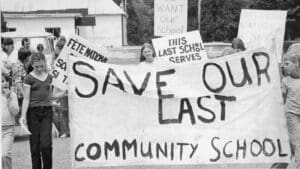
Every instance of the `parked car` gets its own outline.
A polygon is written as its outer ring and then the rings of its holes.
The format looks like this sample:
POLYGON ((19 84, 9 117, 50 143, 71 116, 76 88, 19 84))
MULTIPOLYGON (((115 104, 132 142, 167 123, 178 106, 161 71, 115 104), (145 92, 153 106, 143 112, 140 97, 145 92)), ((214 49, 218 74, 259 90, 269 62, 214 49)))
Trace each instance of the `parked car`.
MULTIPOLYGON (((128 62, 127 62, 123 64, 134 63, 138 63, 139 61, 141 46, 126 46, 124 47, 116 48, 112 48, 108 49, 108 50, 116 55, 120 55, 120 57, 126 57, 128 58, 128 62), (122 55, 123 53, 123 56, 122 55)), ((231 43, 217 42, 210 42, 208 43, 204 43, 204 46, 207 52, 208 56, 208 58, 215 58, 220 57, 226 47, 231 47, 231 43)))
POLYGON ((107 49, 111 52, 114 57, 114 59, 110 59, 113 63, 118 64, 135 64, 139 63, 139 59, 140 55, 141 46, 123 46, 125 47, 115 48, 109 48, 107 49), (123 59, 118 59, 118 58, 122 58, 123 59))
POLYGON ((31 44, 31 48, 36 51, 36 48, 38 44, 43 44, 44 48, 44 54, 46 58, 48 68, 50 68, 52 61, 52 60, 54 57, 54 37, 51 33, 43 32, 38 33, 36 32, 3 32, 5 33, 1 33, 1 37, 4 38, 12 38, 14 42, 14 48, 18 50, 22 47, 21 43, 22 39, 26 37, 30 39, 31 44))
POLYGON ((204 48, 206 49, 208 56, 208 58, 215 58, 220 57, 223 52, 225 48, 230 47, 231 47, 231 43, 217 42, 207 42, 209 43, 204 43, 204 48))

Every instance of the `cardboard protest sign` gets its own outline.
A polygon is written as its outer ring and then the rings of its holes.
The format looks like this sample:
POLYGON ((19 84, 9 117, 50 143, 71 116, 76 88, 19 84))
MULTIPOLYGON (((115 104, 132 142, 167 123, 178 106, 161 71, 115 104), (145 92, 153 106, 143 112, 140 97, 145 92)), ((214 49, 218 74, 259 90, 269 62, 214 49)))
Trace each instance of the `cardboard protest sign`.
POLYGON ((198 64, 172 65, 157 65, 141 64, 137 66, 125 66, 105 64, 88 60, 83 60, 77 57, 70 57, 69 84, 69 96, 72 140, 71 145, 73 167, 125 166, 130 165, 169 165, 202 164, 260 163, 286 162, 290 160, 290 151, 280 87, 278 64, 272 53, 259 49, 235 54, 212 60, 205 61, 198 64))
POLYGON ((80 57, 80 58, 92 60, 96 62, 107 62, 107 58, 111 55, 106 49, 100 46, 96 46, 90 42, 76 35, 71 35, 67 42, 66 43, 59 56, 55 61, 54 66, 54 68, 52 72, 53 77, 53 83, 52 83, 54 86, 64 90, 68 89, 67 88, 68 79, 67 66, 69 56, 74 57, 80 57))
POLYGON ((283 47, 285 28, 286 21, 287 11, 271 10, 254 10, 242 9, 240 20, 238 33, 238 37, 243 40, 247 49, 254 49, 260 46, 271 46, 270 39, 275 38, 277 47, 276 50, 276 54, 279 62, 281 62, 281 57, 283 53, 283 47))
POLYGON ((188 1, 186 0, 155 0, 154 3, 154 35, 157 36, 163 36, 177 34, 187 32, 187 15, 188 1))
POLYGON ((189 63, 193 63, 205 60, 207 59, 207 53, 204 47, 199 31, 193 31, 191 32, 164 37, 160 38, 152 39, 153 44, 157 58, 157 59, 154 60, 159 63, 178 64, 189 63))

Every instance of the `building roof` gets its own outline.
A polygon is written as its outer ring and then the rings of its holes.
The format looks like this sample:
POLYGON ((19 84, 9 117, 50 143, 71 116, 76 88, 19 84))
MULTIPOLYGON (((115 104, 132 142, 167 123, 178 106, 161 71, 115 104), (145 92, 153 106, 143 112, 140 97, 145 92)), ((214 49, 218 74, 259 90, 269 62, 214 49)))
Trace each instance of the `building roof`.
POLYGON ((125 14, 123 10, 111 0, 1 0, 1 10, 5 12, 24 12, 43 11, 48 11, 55 10, 53 11, 61 10, 86 8, 88 9, 88 13, 89 15, 110 14, 125 14))
POLYGON ((17 38, 32 37, 46 37, 53 36, 53 34, 46 32, 2 32, 1 35, 1 37, 8 38, 17 38))

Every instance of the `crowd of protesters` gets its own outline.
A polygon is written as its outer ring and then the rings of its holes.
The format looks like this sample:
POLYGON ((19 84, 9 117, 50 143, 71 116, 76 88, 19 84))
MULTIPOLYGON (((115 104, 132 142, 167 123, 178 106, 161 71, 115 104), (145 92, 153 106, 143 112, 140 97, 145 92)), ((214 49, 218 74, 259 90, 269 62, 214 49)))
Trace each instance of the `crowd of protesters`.
MULTIPOLYGON (((36 49, 31 47, 30 38, 23 38, 21 42, 21 49, 15 49, 15 42, 10 38, 6 38, 1 41, 2 49, 0 55, 0 61, 2 76, 2 100, 1 104, 2 114, 2 169, 12 169, 12 163, 11 153, 15 132, 16 119, 19 119, 20 124, 28 128, 31 133, 29 137, 30 148, 32 164, 33 169, 52 169, 52 124, 55 115, 64 113, 64 115, 58 115, 66 118, 68 113, 67 103, 64 104, 57 109, 53 108, 54 102, 59 102, 62 97, 66 100, 66 92, 58 89, 52 86, 52 76, 50 71, 51 69, 46 66, 52 64, 47 63, 44 53, 43 54, 44 48, 43 44, 37 44, 36 49)), ((56 127, 60 130, 61 126, 64 126, 64 133, 59 134, 65 137, 69 136, 68 124, 64 124, 69 122, 62 118, 60 118, 55 120, 59 121, 56 127)), ((63 41, 64 37, 63 37, 57 42, 60 51, 64 45, 63 41)))
MULTIPOLYGON (((14 40, 7 38, 3 40, 0 60, 2 76, 2 106, 2 124, 2 168, 7 169, 11 169, 11 152, 14 136, 15 116, 21 111, 20 123, 27 125, 30 132, 30 147, 32 163, 32 169, 38 169, 42 168, 47 169, 52 169, 52 137, 51 133, 52 127, 52 122, 57 127, 61 137, 68 137, 70 134, 68 123, 68 99, 65 92, 55 88, 51 85, 52 81, 52 77, 48 69, 45 57, 43 53, 45 47, 41 44, 38 44, 35 51, 30 45, 30 39, 26 38, 22 39, 22 46, 19 50, 14 49, 14 40)), ((285 107, 284 106, 292 152, 292 157, 289 168, 300 168, 300 53, 292 52, 284 55, 282 66, 282 70, 285 76, 282 80, 282 90, 285 107)), ((155 52, 151 43, 146 43, 141 47, 140 60, 140 64, 151 64, 155 58, 155 52)), ((242 40, 238 38, 234 38, 231 47, 227 48, 223 51, 222 56, 228 55, 247 50, 242 40)), ((55 55, 53 59, 57 58, 66 42, 66 38, 62 36, 58 40, 55 45, 55 55)), ((274 164, 272 167, 286 168, 288 164, 274 164)))

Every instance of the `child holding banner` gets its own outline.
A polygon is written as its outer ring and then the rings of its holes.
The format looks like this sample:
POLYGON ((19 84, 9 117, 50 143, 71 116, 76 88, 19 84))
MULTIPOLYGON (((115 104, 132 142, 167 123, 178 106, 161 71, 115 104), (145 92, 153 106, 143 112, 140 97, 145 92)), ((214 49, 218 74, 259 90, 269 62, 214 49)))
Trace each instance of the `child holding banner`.
POLYGON ((51 136, 53 115, 51 104, 51 99, 61 97, 64 93, 58 92, 52 93, 51 89, 52 77, 46 70, 46 60, 44 55, 40 53, 33 53, 31 57, 31 64, 33 67, 33 71, 26 76, 24 80, 24 97, 22 107, 22 112, 20 120, 21 125, 27 125, 28 121, 28 128, 31 133, 30 138, 30 146, 32 162, 32 168, 35 169, 52 169, 52 134, 51 136))
POLYGON ((285 109, 287 121, 288 131, 292 148, 292 152, 293 156, 292 161, 289 166, 289 168, 295 168, 300 169, 300 54, 299 54, 292 53, 285 56, 283 64, 284 69, 288 75, 288 76, 283 78, 282 83, 282 89, 283 95, 285 98, 285 109))
POLYGON ((144 43, 141 49, 140 62, 143 62, 152 63, 154 59, 155 55, 154 49, 152 45, 148 43, 144 43))

